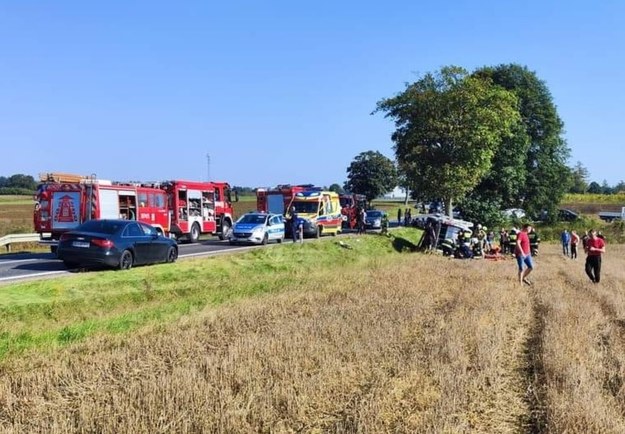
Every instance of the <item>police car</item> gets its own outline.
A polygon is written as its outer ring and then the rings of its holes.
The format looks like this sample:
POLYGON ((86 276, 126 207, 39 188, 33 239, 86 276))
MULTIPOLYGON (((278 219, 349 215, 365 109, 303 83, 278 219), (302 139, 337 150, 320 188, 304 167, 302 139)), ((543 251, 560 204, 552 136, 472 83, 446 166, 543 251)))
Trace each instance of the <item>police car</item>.
POLYGON ((236 244, 241 243, 266 244, 270 241, 274 240, 279 243, 283 241, 285 234, 285 226, 283 216, 278 214, 273 214, 253 212, 244 215, 235 222, 230 238, 230 244, 236 244))

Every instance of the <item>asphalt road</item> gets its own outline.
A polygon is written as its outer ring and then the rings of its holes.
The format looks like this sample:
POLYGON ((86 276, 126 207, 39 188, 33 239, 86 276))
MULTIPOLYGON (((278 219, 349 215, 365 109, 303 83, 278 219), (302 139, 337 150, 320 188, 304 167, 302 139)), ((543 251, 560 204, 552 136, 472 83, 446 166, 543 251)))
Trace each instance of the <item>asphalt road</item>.
MULTIPOLYGON (((42 279, 71 274, 76 272, 76 270, 68 270, 61 261, 57 259, 55 255, 48 253, 17 253, 15 254, 0 255, 0 285, 23 280, 42 279)), ((216 237, 209 240, 203 240, 196 244, 179 244, 179 259, 188 258, 198 256, 207 256, 248 250, 256 248, 261 248, 264 246, 233 246, 229 245, 228 241, 220 241, 216 237)), ((354 233, 354 231, 346 230, 344 234, 354 233)), ((397 227, 396 223, 391 223, 391 228, 397 227)), ((284 243, 291 243, 290 239, 286 239, 284 243)), ((315 239, 305 239, 306 243, 315 239)))
MULTIPOLYGON (((63 263, 50 253, 24 253, 22 254, 14 254, 0 255, 0 284, 5 283, 28 279, 52 277, 58 275, 69 274, 76 271, 67 270, 63 263)), ((179 259, 197 256, 206 256, 228 252, 232 252, 259 248, 259 246, 230 246, 227 241, 220 241, 216 238, 213 240, 202 241, 196 244, 179 244, 179 259)))

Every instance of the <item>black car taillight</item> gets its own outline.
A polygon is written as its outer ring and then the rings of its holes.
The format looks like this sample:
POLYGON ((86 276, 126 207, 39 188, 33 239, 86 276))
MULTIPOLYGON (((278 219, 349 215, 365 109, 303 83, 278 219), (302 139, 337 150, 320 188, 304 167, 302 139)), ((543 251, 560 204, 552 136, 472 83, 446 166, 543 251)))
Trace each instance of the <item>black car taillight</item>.
POLYGON ((114 247, 114 244, 112 240, 106 239, 92 239, 91 242, 94 245, 102 248, 109 249, 114 247))

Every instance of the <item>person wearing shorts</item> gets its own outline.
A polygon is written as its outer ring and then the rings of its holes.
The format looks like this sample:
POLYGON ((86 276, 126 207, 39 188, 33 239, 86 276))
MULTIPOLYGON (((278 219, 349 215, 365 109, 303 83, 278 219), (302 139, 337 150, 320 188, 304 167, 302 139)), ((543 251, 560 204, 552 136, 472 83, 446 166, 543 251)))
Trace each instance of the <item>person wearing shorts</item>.
POLYGON ((515 249, 515 255, 518 267, 518 278, 519 284, 524 283, 528 285, 532 285, 532 282, 527 277, 533 270, 533 265, 530 247, 530 243, 528 235, 531 230, 531 225, 525 224, 519 234, 518 232, 515 249))

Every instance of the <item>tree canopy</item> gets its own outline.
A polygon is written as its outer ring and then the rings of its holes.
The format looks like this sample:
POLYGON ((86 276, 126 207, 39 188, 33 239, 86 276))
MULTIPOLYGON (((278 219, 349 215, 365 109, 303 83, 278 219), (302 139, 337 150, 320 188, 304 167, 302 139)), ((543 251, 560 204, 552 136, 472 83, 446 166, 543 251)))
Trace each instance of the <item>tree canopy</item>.
POLYGON ((328 189, 331 191, 335 192, 338 194, 343 194, 344 192, 343 188, 337 183, 334 183, 330 185, 328 189))
POLYGON ((347 169, 348 178, 345 184, 345 190, 350 192, 364 194, 369 202, 375 198, 384 194, 391 190, 396 186, 397 180, 397 172, 394 164, 392 160, 377 151, 365 151, 356 156, 347 169))
POLYGON ((411 187, 429 198, 442 198, 447 203, 447 210, 451 214, 453 200, 462 198, 474 188, 489 171, 502 142, 518 130, 521 121, 517 108, 517 98, 513 93, 493 84, 492 80, 484 76, 470 75, 462 68, 452 66, 442 68, 440 72, 427 74, 415 83, 407 84, 405 90, 397 96, 379 101, 376 109, 395 121, 396 130, 392 135, 398 164, 402 173, 406 175, 411 187))
POLYGON ((468 198, 481 204, 490 203, 492 208, 521 206, 532 215, 538 215, 544 210, 550 211, 548 215, 557 216, 555 210, 571 183, 571 170, 566 164, 570 151, 563 137, 563 123, 559 117, 548 86, 526 67, 515 64, 507 64, 478 69, 473 76, 487 79, 513 93, 518 98, 518 110, 523 123, 516 127, 512 135, 504 138, 493 159, 493 167, 468 198))

